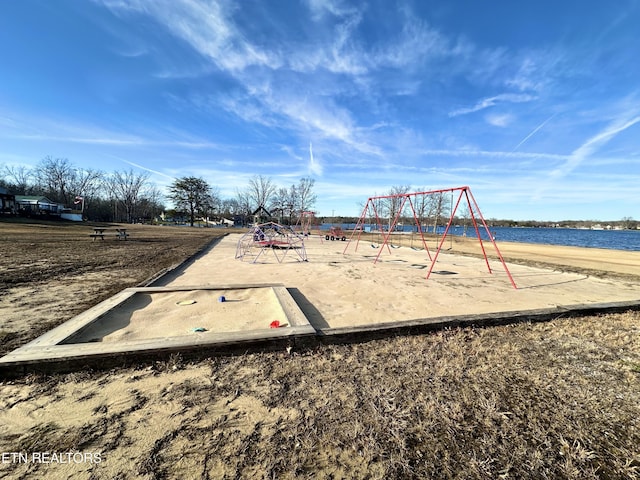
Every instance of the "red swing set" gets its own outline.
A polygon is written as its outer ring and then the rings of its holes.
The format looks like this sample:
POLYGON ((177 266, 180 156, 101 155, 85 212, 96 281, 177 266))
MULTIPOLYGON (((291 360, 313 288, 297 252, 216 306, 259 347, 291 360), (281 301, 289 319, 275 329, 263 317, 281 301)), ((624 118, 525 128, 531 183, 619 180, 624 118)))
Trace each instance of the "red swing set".
POLYGON ((402 215, 408 205, 411 211, 423 247, 432 263, 425 279, 429 279, 454 219, 455 214, 463 198, 470 214, 471 220, 489 272, 492 273, 478 223, 479 220, 493 246, 498 257, 513 287, 517 289, 516 284, 481 213, 477 203, 469 187, 463 186, 454 188, 410 193, 405 193, 382 196, 370 197, 367 201, 361 215, 343 252, 346 253, 355 235, 357 234, 355 249, 357 251, 360 238, 365 227, 367 217, 374 219, 379 231, 383 233, 383 242, 378 246, 379 250, 373 264, 377 262, 385 246, 390 253, 390 239, 398 224, 402 215), (433 257, 427 246, 423 226, 416 211, 415 202, 418 196, 424 196, 448 193, 454 194, 454 192, 459 192, 455 207, 451 209, 451 215, 433 257), (381 202, 394 200, 399 207, 393 214, 393 219, 385 232, 378 211, 381 202))

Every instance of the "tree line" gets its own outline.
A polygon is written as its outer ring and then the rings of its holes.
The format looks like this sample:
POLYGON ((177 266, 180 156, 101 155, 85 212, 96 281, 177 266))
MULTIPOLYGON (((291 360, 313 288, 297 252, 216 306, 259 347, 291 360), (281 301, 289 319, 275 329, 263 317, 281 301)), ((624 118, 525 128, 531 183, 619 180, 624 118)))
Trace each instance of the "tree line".
POLYGON ((272 217, 286 223, 296 222, 300 212, 314 208, 317 196, 313 193, 314 179, 301 178, 298 183, 287 187, 280 187, 271 178, 260 175, 252 177, 245 189, 237 189, 234 198, 221 198, 218 187, 211 185, 201 177, 187 176, 175 179, 166 195, 151 181, 149 173, 130 170, 107 172, 79 167, 65 158, 46 156, 35 167, 17 166, 0 166, 0 185, 15 195, 32 196, 44 196, 56 203, 79 210, 81 205, 84 218, 94 221, 133 222, 150 222, 164 214, 174 219, 187 220, 192 226, 198 218, 215 220, 222 218, 252 221, 253 213, 260 209, 270 212, 272 217), (172 201, 174 208, 167 209, 166 201, 172 201))
POLYGON ((284 224, 294 224, 299 218, 301 212, 308 211, 314 207, 317 197, 313 191, 315 180, 308 178, 301 178, 297 184, 293 184, 288 187, 280 187, 270 178, 262 175, 258 175, 251 178, 246 188, 242 189, 237 189, 235 198, 220 199, 217 188, 211 186, 201 178, 192 176, 179 178, 172 183, 168 197, 174 204, 178 212, 186 213, 189 223, 193 225, 197 217, 203 218, 216 217, 232 218, 243 224, 263 220, 276 220, 284 224))

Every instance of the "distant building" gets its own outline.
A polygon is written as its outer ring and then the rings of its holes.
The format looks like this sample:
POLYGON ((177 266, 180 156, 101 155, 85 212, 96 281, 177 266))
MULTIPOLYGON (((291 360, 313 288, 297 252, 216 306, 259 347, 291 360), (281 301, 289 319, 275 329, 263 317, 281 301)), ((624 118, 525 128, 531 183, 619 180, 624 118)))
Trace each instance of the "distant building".
POLYGON ((11 194, 6 188, 0 186, 0 213, 4 215, 10 214, 16 214, 16 200, 15 195, 11 194))
POLYGON ((42 196, 28 196, 16 195, 15 200, 18 214, 29 216, 36 215, 47 215, 60 216, 64 206, 52 201, 46 197, 42 196))

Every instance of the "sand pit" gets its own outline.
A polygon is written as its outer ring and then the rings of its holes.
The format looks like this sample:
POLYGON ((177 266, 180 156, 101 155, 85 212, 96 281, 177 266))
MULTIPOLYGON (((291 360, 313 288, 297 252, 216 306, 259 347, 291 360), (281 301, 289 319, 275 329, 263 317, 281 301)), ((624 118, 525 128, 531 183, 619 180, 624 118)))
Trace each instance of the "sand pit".
POLYGON ((200 336, 206 332, 232 332, 249 331, 269 328, 272 322, 277 321, 279 328, 288 327, 287 316, 272 288, 245 288, 239 289, 187 290, 160 292, 136 293, 126 302, 109 311, 80 333, 68 339, 63 343, 116 342, 187 335, 200 336))
POLYGON ((128 288, 53 329, 36 339, 0 358, 0 373, 15 375, 32 371, 67 370, 75 366, 118 364, 126 358, 157 358, 175 353, 185 353, 204 349, 211 352, 244 349, 248 346, 276 344, 288 344, 291 338, 315 335, 315 331, 287 290, 281 285, 257 284, 224 284, 217 287, 206 286, 172 287, 146 287, 128 288), (222 295, 226 298, 224 302, 218 301, 222 295))

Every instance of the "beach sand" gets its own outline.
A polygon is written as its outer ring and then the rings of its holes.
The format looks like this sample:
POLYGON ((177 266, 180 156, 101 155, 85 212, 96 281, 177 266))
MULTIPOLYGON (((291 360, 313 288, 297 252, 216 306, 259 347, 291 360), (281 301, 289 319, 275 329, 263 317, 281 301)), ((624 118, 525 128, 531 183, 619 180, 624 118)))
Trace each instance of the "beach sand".
POLYGON ((308 261, 303 263, 291 252, 280 263, 272 251, 266 250, 253 263, 254 257, 234 259, 239 235, 229 235, 189 265, 168 275, 160 281, 160 285, 173 286, 214 285, 228 283, 230 279, 238 283, 283 283, 291 292, 315 328, 332 328, 471 314, 518 311, 574 305, 636 300, 640 298, 638 284, 631 275, 640 274, 640 252, 598 251, 590 252, 585 249, 559 248, 543 245, 498 245, 504 257, 524 259, 536 266, 507 262, 506 267, 496 258, 491 258, 488 263, 482 258, 457 253, 474 253, 480 249, 468 241, 455 245, 454 251, 444 251, 439 254, 430 277, 426 280, 435 252, 435 247, 428 252, 401 245, 397 239, 393 248, 381 248, 369 241, 339 242, 326 241, 319 235, 310 236, 305 243, 308 261), (630 276, 623 280, 592 276, 597 271, 604 273, 607 269, 630 276), (562 271, 569 266, 574 272, 562 271), (517 287, 512 286, 509 273, 517 287), (556 266, 551 268, 547 264, 554 262, 556 266))

